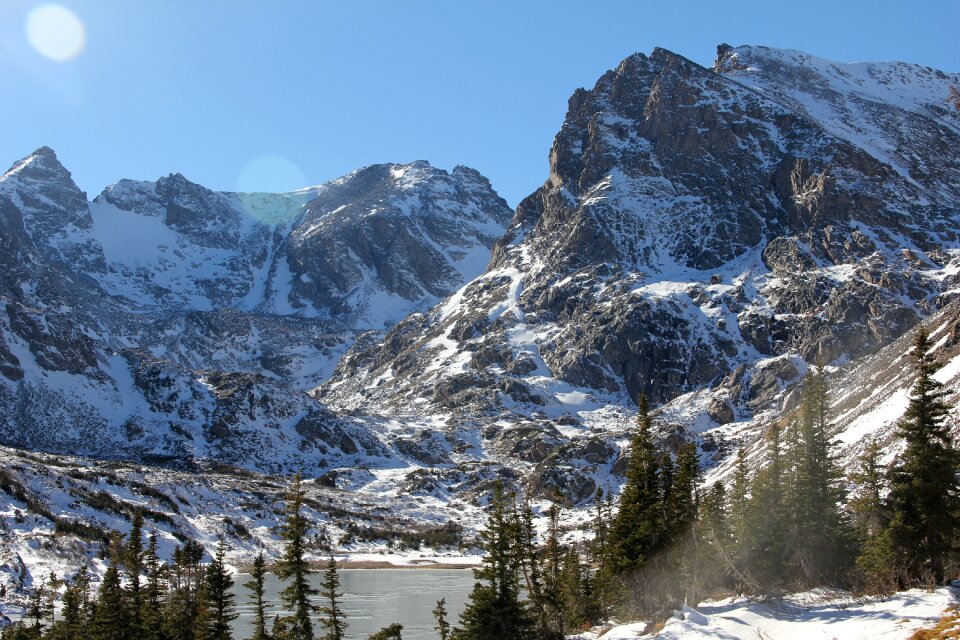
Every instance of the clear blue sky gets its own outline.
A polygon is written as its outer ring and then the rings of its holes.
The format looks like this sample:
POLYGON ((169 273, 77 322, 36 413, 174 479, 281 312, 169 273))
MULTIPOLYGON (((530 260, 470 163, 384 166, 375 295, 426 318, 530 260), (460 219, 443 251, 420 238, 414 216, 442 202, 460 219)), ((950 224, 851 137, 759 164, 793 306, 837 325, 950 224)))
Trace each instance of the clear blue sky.
POLYGON ((1 0, 0 5, 0 123, 0 162, 4 167, 42 145, 51 145, 91 197, 119 178, 153 179, 177 171, 211 188, 281 190, 323 182, 370 163, 424 159, 446 170, 463 163, 484 172, 512 206, 547 178, 547 153, 565 112, 567 99, 577 86, 588 86, 630 53, 663 46, 703 64, 711 64, 718 42, 789 47, 841 61, 903 60, 960 72, 960 0, 792 2, 566 1, 437 1, 151 0, 61 0, 84 24, 87 46, 75 57, 62 63, 43 56, 28 39, 26 25, 29 12, 46 3, 29 0, 1 0))

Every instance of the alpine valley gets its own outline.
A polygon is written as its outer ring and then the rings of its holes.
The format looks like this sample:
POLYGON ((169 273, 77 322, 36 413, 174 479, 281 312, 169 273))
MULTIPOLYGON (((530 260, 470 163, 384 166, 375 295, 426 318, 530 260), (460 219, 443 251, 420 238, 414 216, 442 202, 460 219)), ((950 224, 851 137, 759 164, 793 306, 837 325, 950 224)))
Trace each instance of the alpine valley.
POLYGON ((960 112, 947 99, 960 76, 906 63, 836 63, 793 50, 721 45, 711 69, 663 49, 628 57, 589 89, 576 89, 550 152, 545 182, 512 211, 483 175, 464 166, 446 172, 424 162, 372 165, 320 186, 280 194, 215 192, 175 174, 150 182, 120 180, 90 200, 46 146, 16 162, 0 181, 0 584, 15 598, 42 576, 95 554, 107 530, 127 531, 138 507, 160 534, 163 552, 188 535, 211 547, 225 535, 237 564, 261 550, 276 555, 285 477, 299 471, 307 478, 309 516, 352 558, 404 556, 454 560, 469 552, 490 484, 499 478, 528 496, 543 524, 548 504, 562 501, 566 536, 584 536, 595 491, 619 491, 638 399, 651 398, 659 443, 668 450, 696 441, 710 481, 727 478, 739 446, 758 460, 765 426, 799 405, 799 384, 810 365, 824 363, 830 371, 833 424, 844 461, 853 460, 872 439, 883 443, 886 463, 898 452, 892 429, 905 410, 913 376, 908 356, 915 327, 928 327, 953 408, 960 398, 960 112))

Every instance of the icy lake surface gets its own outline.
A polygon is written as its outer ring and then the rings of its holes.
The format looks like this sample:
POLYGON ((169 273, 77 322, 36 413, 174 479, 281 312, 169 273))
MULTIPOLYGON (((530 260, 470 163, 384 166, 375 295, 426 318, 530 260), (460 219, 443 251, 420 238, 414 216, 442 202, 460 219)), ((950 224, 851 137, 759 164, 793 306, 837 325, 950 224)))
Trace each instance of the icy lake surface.
MULTIPOLYGON (((403 640, 434 640, 438 637, 432 612, 439 598, 446 598, 449 623, 456 624, 474 584, 473 571, 463 569, 341 569, 339 573, 343 591, 342 606, 349 625, 346 635, 347 640, 365 640, 372 633, 391 623, 398 622, 403 625, 403 640)), ((249 593, 242 585, 251 578, 246 574, 234 575, 236 599, 240 616, 234 624, 235 637, 246 638, 252 636, 253 610, 249 593)), ((284 585, 271 573, 266 580, 266 594, 268 605, 268 628, 276 614, 282 611, 278 596, 284 585)), ((322 638, 323 632, 319 619, 315 619, 315 634, 322 638)), ((318 588, 322 578, 319 573, 311 576, 311 583, 318 588)), ((315 604, 324 604, 318 599, 315 604)))

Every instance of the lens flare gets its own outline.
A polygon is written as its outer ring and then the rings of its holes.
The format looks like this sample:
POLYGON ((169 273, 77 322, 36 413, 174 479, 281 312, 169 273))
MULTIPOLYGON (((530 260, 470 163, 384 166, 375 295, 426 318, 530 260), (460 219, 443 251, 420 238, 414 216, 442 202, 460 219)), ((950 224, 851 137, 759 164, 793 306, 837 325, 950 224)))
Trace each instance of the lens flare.
POLYGON ((28 41, 41 55, 58 62, 66 62, 78 56, 84 49, 86 38, 84 25, 78 16, 70 10, 58 4, 46 4, 37 7, 29 12, 26 22, 26 33, 28 41))

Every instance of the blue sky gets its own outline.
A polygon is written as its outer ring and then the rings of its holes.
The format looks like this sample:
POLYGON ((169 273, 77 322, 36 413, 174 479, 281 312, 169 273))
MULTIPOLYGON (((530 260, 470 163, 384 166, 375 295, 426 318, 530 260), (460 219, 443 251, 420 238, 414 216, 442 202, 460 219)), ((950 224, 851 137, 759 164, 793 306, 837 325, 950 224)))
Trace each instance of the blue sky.
POLYGON ((630 53, 663 46, 705 65, 712 63, 717 43, 758 44, 799 49, 839 61, 902 60, 960 72, 960 49, 957 45, 960 5, 958 0, 793 2, 658 2, 477 1, 335 2, 224 0, 61 0, 85 26, 85 47, 74 57, 62 62, 45 57, 27 37, 27 17, 45 1, 1 0, 0 5, 0 80, 4 89, 0 103, 0 163, 6 166, 43 144, 51 146, 91 197, 119 178, 153 179, 175 171, 215 189, 285 190, 329 180, 366 164, 424 159, 447 170, 461 163, 480 169, 512 206, 547 178, 547 153, 564 115, 568 97, 577 86, 588 86, 630 53))

